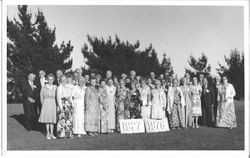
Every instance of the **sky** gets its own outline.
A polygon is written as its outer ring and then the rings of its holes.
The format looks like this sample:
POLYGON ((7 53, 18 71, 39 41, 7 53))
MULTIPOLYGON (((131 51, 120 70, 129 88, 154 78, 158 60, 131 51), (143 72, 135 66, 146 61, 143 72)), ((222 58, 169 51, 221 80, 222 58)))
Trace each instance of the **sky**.
MULTIPOLYGON (((164 53, 170 58, 175 72, 178 76, 184 76, 185 68, 190 68, 187 61, 190 55, 197 57, 201 56, 202 51, 208 56, 208 62, 212 67, 212 75, 216 75, 216 68, 218 68, 218 62, 225 64, 224 55, 228 56, 231 50, 236 48, 242 52, 244 48, 244 40, 243 7, 237 6, 72 6, 54 6, 56 5, 36 6, 33 5, 28 7, 29 12, 36 14, 38 9, 42 10, 45 16, 47 22, 50 27, 56 27, 56 43, 60 44, 63 40, 67 42, 71 39, 71 43, 74 47, 72 54, 73 62, 72 68, 74 69, 84 65, 84 60, 81 49, 87 41, 87 35, 101 37, 107 39, 110 35, 113 39, 116 34, 124 41, 128 40, 129 42, 133 43, 139 40, 141 45, 141 50, 152 44, 158 55, 159 60, 161 63, 164 53)), ((8 19, 18 18, 17 13, 17 6, 8 6, 8 19)))

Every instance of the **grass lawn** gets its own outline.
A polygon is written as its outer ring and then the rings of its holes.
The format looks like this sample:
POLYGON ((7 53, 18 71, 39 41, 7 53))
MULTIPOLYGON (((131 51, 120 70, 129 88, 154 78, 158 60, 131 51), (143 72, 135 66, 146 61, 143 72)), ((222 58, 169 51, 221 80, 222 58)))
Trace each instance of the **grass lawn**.
POLYGON ((81 138, 75 137, 72 139, 68 139, 46 140, 44 134, 39 131, 35 131, 27 132, 22 124, 23 119, 22 115, 23 113, 22 104, 8 104, 7 111, 7 149, 10 150, 56 150, 60 149, 69 150, 141 150, 145 149, 152 150, 223 150, 244 150, 244 101, 236 101, 235 103, 238 127, 234 129, 216 128, 201 127, 198 129, 192 129, 192 128, 160 133, 142 134, 119 134, 117 133, 100 135, 96 137, 84 136, 81 138))

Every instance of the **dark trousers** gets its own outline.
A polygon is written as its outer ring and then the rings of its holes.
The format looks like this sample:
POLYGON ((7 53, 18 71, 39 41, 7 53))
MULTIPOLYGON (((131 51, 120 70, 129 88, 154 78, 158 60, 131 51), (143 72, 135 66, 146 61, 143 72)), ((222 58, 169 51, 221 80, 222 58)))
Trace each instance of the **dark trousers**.
POLYGON ((36 115, 35 108, 35 104, 33 103, 27 103, 27 102, 23 104, 24 109, 25 121, 26 129, 29 131, 33 129, 34 129, 35 121, 35 116, 36 118, 35 113, 36 115))
POLYGON ((212 126, 212 107, 203 107, 202 110, 202 125, 205 126, 212 126))

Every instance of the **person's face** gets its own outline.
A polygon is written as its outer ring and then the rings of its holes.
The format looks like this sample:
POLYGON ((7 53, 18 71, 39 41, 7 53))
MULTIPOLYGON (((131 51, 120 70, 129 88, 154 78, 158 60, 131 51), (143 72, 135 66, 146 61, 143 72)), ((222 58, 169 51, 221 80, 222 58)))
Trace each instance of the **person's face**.
POLYGON ((53 84, 54 80, 54 78, 50 76, 48 78, 48 82, 51 86, 53 84))
POLYGON ((199 77, 200 77, 200 81, 202 81, 204 77, 205 76, 201 74, 199 77))
POLYGON ((218 83, 222 80, 221 79, 220 77, 216 77, 216 83, 218 83))
POLYGON ((185 77, 189 79, 190 78, 190 74, 188 72, 187 74, 186 72, 185 77))
POLYGON ((159 88, 161 87, 161 82, 160 81, 156 81, 156 87, 159 88))
POLYGON ((141 83, 142 86, 144 87, 146 84, 144 80, 142 80, 141 83))
POLYGON ((126 81, 128 83, 130 83, 130 79, 127 78, 126 81))
POLYGON ((105 87, 106 83, 107 82, 103 81, 101 83, 101 87, 105 87))
POLYGON ((197 78, 195 78, 197 77, 193 78, 193 81, 194 85, 197 85, 197 78))
POLYGON ((85 80, 88 81, 89 81, 89 75, 85 75, 85 80))
POLYGON ((61 83, 65 85, 67 81, 67 78, 66 77, 62 77, 61 82, 61 83))
POLYGON ((123 80, 120 81, 120 86, 123 87, 125 87, 125 84, 123 80))
POLYGON ((92 84, 90 85, 94 87, 96 84, 96 80, 94 79, 92 79, 90 83, 92 84))
POLYGON ((187 83, 187 79, 185 78, 182 79, 183 85, 186 85, 187 83))
POLYGON ((111 71, 107 71, 106 74, 106 78, 111 78, 112 76, 112 72, 111 71))
POLYGON ((136 74, 135 71, 131 71, 130 75, 131 73, 131 77, 135 77, 136 74))
POLYGON ((122 79, 126 79, 127 75, 125 74, 123 74, 121 75, 122 79))
POLYGON ((79 83, 81 86, 84 85, 85 81, 85 78, 81 77, 79 79, 79 83))
POLYGON ((161 74, 160 77, 162 79, 165 77, 163 76, 165 75, 161 74))
POLYGON ((56 73, 57 78, 58 78, 63 75, 62 71, 61 70, 57 70, 56 73))
POLYGON ((40 78, 44 78, 45 76, 45 72, 43 71, 39 71, 39 76, 40 78))
POLYGON ((173 86, 176 87, 178 86, 178 81, 175 79, 173 82, 173 86))
POLYGON ((151 72, 150 75, 153 79, 155 76, 154 72, 151 72))
POLYGON ((114 83, 118 83, 118 79, 116 78, 114 78, 114 83))
POLYGON ((34 81, 36 76, 36 75, 32 73, 30 74, 29 74, 28 78, 30 81, 34 81))
POLYGON ((151 84, 152 82, 153 81, 149 78, 148 80, 148 84, 151 84))
POLYGON ((70 77, 68 78, 67 79, 67 84, 72 84, 73 82, 72 78, 70 77))
POLYGON ((113 80, 109 79, 111 80, 108 80, 108 84, 110 87, 113 83, 113 80))
POLYGON ((228 83, 228 79, 225 77, 223 77, 223 82, 224 84, 228 83))
POLYGON ((136 79, 139 81, 141 77, 140 76, 136 76, 136 79))

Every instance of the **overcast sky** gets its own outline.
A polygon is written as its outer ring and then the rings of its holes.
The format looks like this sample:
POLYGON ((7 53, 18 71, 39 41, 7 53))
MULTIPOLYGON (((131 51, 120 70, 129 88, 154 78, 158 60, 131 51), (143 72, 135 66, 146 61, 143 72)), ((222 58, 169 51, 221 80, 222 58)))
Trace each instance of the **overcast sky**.
MULTIPOLYGON (((57 44, 64 40, 66 41, 71 40, 74 47, 72 55, 73 61, 73 69, 77 68, 84 64, 83 57, 81 51, 83 44, 87 42, 87 34, 107 39, 109 36, 114 37, 116 33, 122 40, 127 40, 132 43, 139 40, 142 48, 148 47, 151 42, 156 51, 161 62, 164 52, 171 58, 172 64, 176 73, 181 77, 184 73, 185 67, 189 68, 187 60, 191 54, 197 57, 203 52, 207 55, 208 61, 212 67, 212 74, 216 73, 215 68, 218 68, 218 62, 224 64, 224 55, 228 55, 231 49, 238 49, 242 52, 244 47, 243 12, 243 7, 223 6, 175 6, 52 6, 29 6, 29 11, 36 14, 38 7, 42 10, 50 27, 56 26, 56 32, 57 44)), ((8 18, 17 17, 17 6, 8 6, 8 18)))

